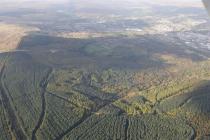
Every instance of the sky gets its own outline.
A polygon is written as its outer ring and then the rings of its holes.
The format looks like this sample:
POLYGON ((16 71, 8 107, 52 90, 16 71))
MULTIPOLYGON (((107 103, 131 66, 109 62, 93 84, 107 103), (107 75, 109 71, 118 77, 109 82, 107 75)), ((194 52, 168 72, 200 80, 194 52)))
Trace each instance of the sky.
MULTIPOLYGON (((124 1, 133 2, 138 2, 145 1, 155 3, 163 4, 166 3, 164 4, 171 3, 169 4, 178 3, 201 3, 201 0, 101 0, 99 1, 110 2, 126 2, 124 1)), ((64 3, 74 1, 76 0, 1 0, 0 2, 7 3, 16 3, 31 2, 36 2, 51 3, 64 3)), ((95 0, 77 0, 80 1, 87 2, 87 1, 91 2, 92 1, 97 1, 95 0)))
POLYGON ((84 5, 86 4, 90 6, 90 4, 94 5, 103 6, 118 6, 122 5, 123 6, 130 5, 134 5, 138 6, 142 5, 142 2, 150 4, 162 5, 166 5, 184 7, 203 7, 202 0, 0 0, 0 9, 2 5, 4 7, 2 8, 8 7, 12 8, 13 6, 20 7, 28 8, 33 7, 41 7, 45 8, 47 6, 59 4, 68 4, 75 3, 84 5))

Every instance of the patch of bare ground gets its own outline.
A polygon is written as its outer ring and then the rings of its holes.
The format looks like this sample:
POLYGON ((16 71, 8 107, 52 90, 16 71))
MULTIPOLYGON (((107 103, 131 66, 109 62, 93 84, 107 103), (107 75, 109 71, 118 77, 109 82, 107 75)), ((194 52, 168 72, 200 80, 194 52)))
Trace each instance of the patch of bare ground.
POLYGON ((130 30, 128 29, 127 31, 119 32, 66 32, 56 33, 55 36, 60 37, 67 38, 82 39, 97 38, 113 37, 125 36, 129 37, 133 37, 141 35, 144 35, 144 32, 141 32, 136 29, 130 30))
POLYGON ((0 23, 0 53, 5 52, 14 51, 18 47, 20 42, 22 38, 28 34, 30 32, 34 31, 38 31, 38 29, 36 28, 29 27, 25 27, 17 25, 12 24, 0 23))

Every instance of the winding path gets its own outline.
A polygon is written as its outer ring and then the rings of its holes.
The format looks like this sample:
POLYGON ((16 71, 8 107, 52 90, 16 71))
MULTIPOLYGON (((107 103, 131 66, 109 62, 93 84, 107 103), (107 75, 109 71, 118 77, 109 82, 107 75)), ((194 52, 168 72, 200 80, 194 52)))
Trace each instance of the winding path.
POLYGON ((44 77, 40 84, 41 91, 39 92, 41 93, 42 107, 41 113, 38 121, 35 127, 32 132, 32 136, 31 140, 36 140, 36 134, 38 130, 41 126, 44 120, 44 119, 46 112, 46 97, 45 97, 47 85, 48 85, 49 78, 52 72, 52 69, 50 69, 47 74, 46 77, 44 77))
POLYGON ((125 140, 128 140, 128 132, 129 122, 128 118, 126 118, 125 123, 125 140))

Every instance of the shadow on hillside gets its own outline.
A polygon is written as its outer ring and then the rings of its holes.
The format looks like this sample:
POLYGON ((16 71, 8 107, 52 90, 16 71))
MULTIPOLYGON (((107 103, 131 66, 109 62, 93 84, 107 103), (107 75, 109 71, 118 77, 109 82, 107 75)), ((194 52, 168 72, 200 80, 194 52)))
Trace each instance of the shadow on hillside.
POLYGON ((23 38, 18 48, 27 52, 20 52, 23 53, 27 53, 31 55, 36 60, 46 64, 58 67, 66 67, 64 66, 79 67, 108 68, 131 69, 141 69, 162 67, 169 64, 158 58, 156 54, 167 54, 177 56, 177 57, 190 59, 193 61, 201 61, 206 60, 200 54, 192 53, 187 53, 187 48, 173 45, 159 40, 155 36, 145 36, 130 38, 124 36, 118 37, 107 37, 84 39, 69 39, 38 34, 31 34, 23 38))
POLYGON ((203 114, 209 116, 210 119, 210 101, 209 103, 210 99, 210 81, 206 81, 206 83, 202 86, 199 87, 190 93, 191 95, 191 97, 189 99, 183 107, 189 111, 193 113, 199 114, 203 114))

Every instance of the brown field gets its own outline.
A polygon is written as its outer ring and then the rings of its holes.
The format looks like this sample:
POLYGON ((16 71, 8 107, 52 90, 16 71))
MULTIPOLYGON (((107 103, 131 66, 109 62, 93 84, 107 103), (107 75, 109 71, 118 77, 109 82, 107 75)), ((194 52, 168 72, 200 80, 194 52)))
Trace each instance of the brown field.
POLYGON ((4 52, 11 51, 15 50, 18 46, 19 43, 23 37, 27 35, 27 33, 31 32, 32 31, 37 31, 38 29, 26 27, 22 27, 17 25, 10 24, 0 23, 0 52, 4 52))

